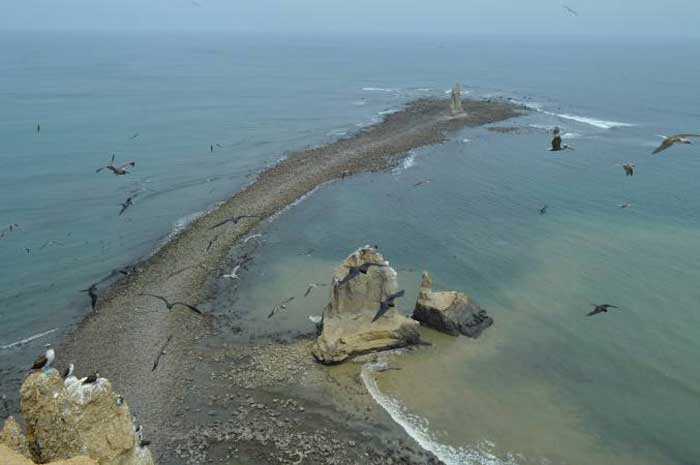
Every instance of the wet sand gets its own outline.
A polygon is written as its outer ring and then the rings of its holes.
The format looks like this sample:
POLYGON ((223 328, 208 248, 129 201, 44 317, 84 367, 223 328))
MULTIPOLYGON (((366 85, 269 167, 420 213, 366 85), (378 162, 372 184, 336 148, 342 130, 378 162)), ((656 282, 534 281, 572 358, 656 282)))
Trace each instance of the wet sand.
POLYGON ((521 109, 504 102, 464 100, 465 116, 449 117, 447 100, 423 99, 407 104, 403 110, 386 116, 384 121, 334 143, 298 152, 261 173, 255 181, 216 209, 196 220, 150 258, 136 265, 133 273, 118 280, 101 295, 95 312, 89 315, 64 342, 60 350, 59 367, 75 362, 79 376, 97 371, 112 381, 116 391, 124 395, 145 429, 158 464, 241 463, 249 465, 273 463, 386 463, 389 456, 396 463, 440 463, 407 438, 371 400, 360 380, 358 364, 329 368, 314 364, 309 351, 310 337, 290 343, 270 340, 235 346, 227 345, 220 336, 211 302, 212 286, 232 248, 256 226, 322 184, 355 173, 390 169, 411 149, 444 141, 450 131, 469 126, 477 126, 516 117, 521 109), (204 313, 203 317, 179 305, 169 311, 161 301, 144 295, 148 293, 198 306, 204 313), (156 370, 152 371, 154 359, 169 336, 173 336, 156 370), (217 227, 212 227, 228 218, 240 215, 257 215, 217 227))

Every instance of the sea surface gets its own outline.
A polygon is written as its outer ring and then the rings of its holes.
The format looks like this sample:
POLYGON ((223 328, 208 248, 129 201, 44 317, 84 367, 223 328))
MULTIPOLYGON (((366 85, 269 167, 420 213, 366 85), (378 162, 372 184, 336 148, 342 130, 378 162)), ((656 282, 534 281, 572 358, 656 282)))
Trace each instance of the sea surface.
MULTIPOLYGON (((407 432, 449 464, 505 464, 688 465, 700 463, 700 369, 700 263, 700 148, 696 145, 679 146, 652 157, 658 134, 700 131, 700 42, 675 40, 505 37, 278 37, 246 35, 43 33, 0 33, 0 228, 19 223, 0 240, 0 392, 14 392, 33 358, 90 312, 88 296, 78 291, 157 249, 174 232, 254 179, 256 173, 295 150, 345 137, 419 96, 442 96, 458 79, 469 97, 511 99, 532 109, 526 116, 495 125, 519 128, 505 135, 482 128, 461 130, 443 144, 415 150, 393 171, 358 176, 323 186, 260 228, 262 247, 236 294, 237 316, 257 336, 297 334, 311 330, 308 315, 320 314, 329 290, 320 286, 304 298, 308 282, 328 283, 333 268, 356 247, 375 242, 397 270, 408 295, 399 302, 403 313, 411 313, 423 269, 431 272, 435 288, 464 291, 486 308, 496 323, 478 339, 454 338, 424 330, 433 347, 385 357, 398 371, 375 372, 366 365, 362 377, 371 394, 407 432), (126 177, 94 172, 114 155, 118 162, 137 162, 126 177), (549 152, 550 129, 556 124, 576 151, 549 152), (585 316, 594 303, 611 303, 621 308, 590 318, 585 316), (269 309, 292 295, 297 298, 270 321, 269 309), (636 163, 635 176, 625 177, 621 163, 636 163), (134 194, 134 205, 120 216, 120 204, 134 194), (53 332, 23 344, 14 343, 48 331, 53 332)), ((239 284, 221 280, 222 296, 239 284)))

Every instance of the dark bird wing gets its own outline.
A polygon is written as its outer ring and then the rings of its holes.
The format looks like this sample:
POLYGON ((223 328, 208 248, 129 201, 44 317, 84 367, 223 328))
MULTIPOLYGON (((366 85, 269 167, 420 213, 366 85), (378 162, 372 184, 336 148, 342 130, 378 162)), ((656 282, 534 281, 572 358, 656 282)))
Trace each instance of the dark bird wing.
POLYGON ((309 285, 307 289, 305 293, 304 292, 304 297, 307 297, 315 286, 313 285, 309 285))
POLYGON ((387 302, 382 302, 380 303, 380 307, 379 309, 373 318, 372 321, 373 322, 377 321, 380 318, 387 312, 390 307, 387 302))
POLYGON ((209 228, 209 230, 212 230, 221 226, 229 222, 234 221, 234 219, 230 218, 228 218, 216 224, 209 228))
POLYGON ((170 307, 170 304, 167 299, 161 296, 156 295, 152 294, 145 293, 140 295, 149 296, 155 298, 162 301, 166 306, 170 307))
POLYGON ((123 169, 127 167, 128 166, 135 166, 135 162, 133 161, 129 161, 119 166, 120 169, 123 169))
POLYGON ((174 302, 172 305, 172 306, 179 305, 186 307, 192 311, 200 315, 203 315, 203 312, 201 310, 194 306, 186 303, 180 302, 174 302))
POLYGON ((405 292, 405 290, 401 290, 387 297, 387 302, 393 304, 393 302, 394 300, 403 296, 404 296, 405 292))
POLYGON ((664 139, 660 145, 652 152, 652 154, 656 154, 669 148, 674 144, 674 140, 676 140, 672 137, 667 137, 669 138, 664 139))
POLYGON ((269 319, 273 317, 276 312, 279 307, 280 306, 275 306, 270 313, 269 313, 267 317, 269 319))
POLYGON ((585 315, 588 316, 592 316, 597 314, 602 313, 606 311, 604 307, 602 306, 595 306, 594 310, 593 310, 585 315))
POLYGON ((348 273, 343 279, 338 282, 338 286, 341 286, 345 284, 360 274, 360 271, 358 267, 351 267, 348 272, 348 273))
POLYGON ((121 216, 128 208, 131 204, 131 203, 127 201, 126 203, 121 204, 122 207, 119 213, 119 216, 121 216))
POLYGON ((44 367, 48 360, 47 359, 45 354, 43 354, 36 359, 31 368, 35 370, 44 367))
POLYGON ((282 305, 286 305, 287 304, 295 299, 295 297, 291 296, 293 297, 290 297, 286 299, 282 302, 282 305))
POLYGON ((618 306, 607 304, 603 305, 600 306, 606 309, 611 308, 619 308, 618 306))

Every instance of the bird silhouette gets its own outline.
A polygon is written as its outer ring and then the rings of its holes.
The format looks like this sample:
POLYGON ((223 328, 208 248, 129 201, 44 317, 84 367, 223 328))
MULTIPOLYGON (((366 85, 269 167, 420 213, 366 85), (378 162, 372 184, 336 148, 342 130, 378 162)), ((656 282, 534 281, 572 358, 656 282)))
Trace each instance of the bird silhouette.
POLYGON ((114 175, 125 175, 129 172, 127 168, 129 166, 135 166, 135 161, 129 161, 119 166, 115 166, 114 163, 115 159, 115 155, 113 154, 110 164, 100 168, 96 170, 96 174, 105 169, 112 171, 114 175))
POLYGON ((234 216, 220 222, 209 228, 209 230, 212 230, 219 227, 231 222, 235 225, 236 224, 242 219, 247 218, 260 218, 260 216, 258 215, 237 215, 239 216, 234 216))
POLYGON ((280 304, 276 305, 268 315, 267 318, 272 318, 278 310, 286 309, 286 305, 293 300, 294 300, 294 297, 289 297, 280 303, 280 304))
POLYGON ((398 298, 402 297, 405 293, 404 289, 397 292, 388 296, 387 296, 385 300, 380 302, 380 307, 379 309, 371 321, 374 322, 380 318, 391 308, 395 307, 394 301, 398 298))
POLYGON ((345 277, 336 284, 337 288, 338 287, 342 286, 361 274, 367 274, 370 267, 375 266, 382 267, 387 265, 380 263, 374 263, 370 262, 357 266, 350 266, 348 272, 345 277))
POLYGON ((135 195, 127 198, 125 202, 121 204, 121 208, 122 207, 119 213, 119 216, 121 216, 129 207, 133 205, 133 200, 132 200, 135 195))
POLYGON ((162 296, 147 293, 143 293, 142 296, 149 296, 161 300, 166 306, 168 310, 172 310, 175 306, 179 305, 187 308, 195 313, 200 314, 198 315, 203 315, 203 312, 195 306, 182 302, 177 301, 172 303, 162 296))
POLYGON ((540 210, 539 208, 539 213, 542 215, 546 213, 548 208, 548 205, 544 205, 540 210))
POLYGON ((632 176, 634 175, 634 171, 635 165, 631 163, 627 163, 622 165, 625 172, 626 176, 632 176))
POLYGON ((692 144, 692 142, 687 138, 692 137, 700 137, 700 134, 676 134, 678 135, 666 136, 661 135, 660 137, 663 137, 663 141, 651 154, 656 154, 669 148, 675 144, 681 143, 682 144, 692 144))
POLYGON ((91 300, 91 307, 93 311, 95 310, 98 298, 97 292, 97 284, 92 284, 89 288, 81 290, 80 292, 87 292, 91 300))
POLYGON ((618 308, 618 307, 614 305, 606 304, 599 305, 593 304, 594 309, 585 316, 592 316, 601 313, 608 312, 609 307, 610 308, 618 308))

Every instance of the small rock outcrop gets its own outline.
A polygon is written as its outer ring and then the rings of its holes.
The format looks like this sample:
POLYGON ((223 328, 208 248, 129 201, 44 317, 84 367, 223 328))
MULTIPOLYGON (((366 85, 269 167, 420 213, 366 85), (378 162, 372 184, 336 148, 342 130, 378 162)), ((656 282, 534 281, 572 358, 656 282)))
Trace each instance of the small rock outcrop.
POLYGON ((31 458, 28 442, 21 430, 19 425, 13 417, 8 417, 5 422, 2 431, 0 431, 0 444, 4 445, 23 456, 27 458, 31 458))
POLYGON ((345 259, 335 271, 331 291, 330 301, 324 309, 322 330, 312 351, 315 358, 322 363, 332 364, 342 362, 353 356, 383 350, 407 346, 419 342, 418 323, 400 314, 397 308, 391 308, 380 318, 373 322, 382 300, 399 290, 396 272, 374 248, 367 246, 358 250, 345 259), (367 263, 379 263, 383 266, 370 266, 365 273, 360 273, 345 283, 340 284, 353 267, 357 267, 367 263))
MULTIPOLYGON (((27 458, 13 449, 1 443, 0 444, 0 465, 35 465, 35 462, 27 458)), ((85 456, 79 456, 66 460, 62 460, 51 462, 45 465, 99 465, 96 461, 85 456)))
POLYGON ((487 315, 485 310, 463 293, 452 291, 433 292, 431 288, 431 281, 428 273, 424 271, 420 290, 412 317, 424 325, 444 333, 455 336, 461 334, 475 339, 487 328, 493 324, 493 319, 487 315))
POLYGON ((456 83, 451 93, 450 108, 452 116, 460 115, 464 114, 462 103, 461 94, 461 86, 460 82, 456 82, 456 83))
POLYGON ((33 459, 39 464, 84 455, 96 461, 100 465, 154 465, 149 449, 140 447, 126 402, 114 393, 108 380, 100 377, 95 383, 83 385, 74 377, 63 380, 55 369, 37 371, 28 376, 21 388, 21 408, 26 427, 26 440, 33 459))

